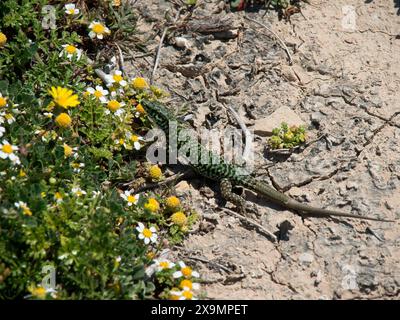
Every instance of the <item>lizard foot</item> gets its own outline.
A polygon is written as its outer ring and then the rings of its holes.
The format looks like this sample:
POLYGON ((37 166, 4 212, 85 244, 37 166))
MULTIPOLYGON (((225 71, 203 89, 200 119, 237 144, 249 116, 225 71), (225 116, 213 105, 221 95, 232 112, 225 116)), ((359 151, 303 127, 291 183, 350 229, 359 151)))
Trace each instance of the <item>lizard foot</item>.
POLYGON ((246 214, 246 202, 244 198, 232 192, 232 186, 231 182, 227 179, 222 179, 220 185, 222 197, 227 200, 231 202, 237 206, 241 214, 247 215, 246 214))

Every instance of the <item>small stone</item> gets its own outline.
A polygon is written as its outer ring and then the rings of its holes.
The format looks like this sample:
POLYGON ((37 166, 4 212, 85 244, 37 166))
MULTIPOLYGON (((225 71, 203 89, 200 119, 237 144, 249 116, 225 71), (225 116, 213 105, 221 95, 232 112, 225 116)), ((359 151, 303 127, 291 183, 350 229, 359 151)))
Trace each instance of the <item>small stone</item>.
POLYGON ((347 182, 346 187, 347 190, 352 190, 350 189, 357 190, 358 190, 359 186, 356 182, 352 181, 348 181, 350 182, 347 182))
POLYGON ((293 82, 299 81, 295 73, 291 67, 289 66, 283 66, 281 69, 282 74, 288 81, 293 82))
POLYGON ((178 196, 180 195, 187 194, 189 192, 190 188, 189 183, 188 185, 187 181, 180 181, 175 187, 176 192, 178 196))
POLYGON ((180 48, 186 48, 186 49, 190 47, 190 43, 189 40, 183 37, 175 37, 175 45, 180 48))
POLYGON ((264 136, 272 135, 272 130, 275 128, 280 126, 282 122, 286 122, 290 126, 301 126, 299 125, 305 126, 305 122, 292 110, 288 107, 285 106, 278 109, 266 118, 256 119, 253 129, 255 133, 259 135, 264 136))
POLYGON ((311 253, 306 253, 308 252, 301 254, 299 258, 299 262, 303 264, 311 264, 314 260, 314 255, 311 253))

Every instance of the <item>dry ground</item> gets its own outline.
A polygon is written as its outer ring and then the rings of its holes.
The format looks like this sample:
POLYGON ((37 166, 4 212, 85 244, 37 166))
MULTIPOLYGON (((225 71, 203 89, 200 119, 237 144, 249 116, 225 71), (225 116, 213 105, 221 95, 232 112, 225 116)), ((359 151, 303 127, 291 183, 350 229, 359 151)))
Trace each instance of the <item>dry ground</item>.
MULTIPOLYGON (((244 18, 245 12, 227 13, 222 9, 222 2, 216 0, 200 1, 190 21, 230 20, 238 36, 231 39, 218 39, 212 35, 202 35, 182 27, 168 36, 161 51, 160 65, 153 82, 171 92, 171 105, 189 104, 197 127, 220 128, 235 123, 217 100, 216 91, 223 96, 224 101, 234 107, 250 127, 255 118, 265 117, 282 106, 288 106, 307 123, 312 138, 326 133, 327 137, 309 146, 302 152, 283 159, 272 158, 264 152, 265 138, 256 139, 257 164, 265 166, 257 171, 257 176, 301 201, 356 213, 399 220, 400 162, 400 17, 394 1, 312 0, 303 5, 303 14, 292 15, 291 22, 279 21, 274 11, 264 15, 264 11, 245 13, 250 17, 266 24, 284 40, 293 58, 293 64, 289 66, 288 57, 273 35, 262 27, 244 18), (174 41, 175 35, 187 38, 188 49, 179 48, 174 41)), ((230 299, 342 299, 373 298, 398 299, 400 291, 400 223, 370 222, 342 219, 303 218, 295 213, 277 208, 251 194, 247 197, 257 202, 252 211, 253 218, 280 235, 280 242, 275 244, 253 229, 244 227, 238 220, 218 210, 224 203, 220 200, 219 187, 201 179, 179 184, 178 192, 188 199, 204 218, 178 251, 185 260, 191 259, 206 280, 204 287, 209 298, 230 299)), ((158 33, 149 43, 150 49, 155 53, 163 27, 165 9, 172 8, 169 2, 156 0, 138 1, 134 4, 141 16, 139 24, 143 35, 158 33)), ((153 67, 153 56, 135 58, 130 65, 132 74, 139 72, 149 78, 153 67)), ((171 10, 171 16, 175 17, 176 11, 171 10)))

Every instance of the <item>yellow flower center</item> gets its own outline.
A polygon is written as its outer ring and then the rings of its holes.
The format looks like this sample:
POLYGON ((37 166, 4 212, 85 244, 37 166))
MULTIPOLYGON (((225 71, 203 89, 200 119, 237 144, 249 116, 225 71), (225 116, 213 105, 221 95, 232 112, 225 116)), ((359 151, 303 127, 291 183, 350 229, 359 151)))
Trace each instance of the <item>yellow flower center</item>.
POLYGON ((7 42, 7 38, 5 34, 1 32, 0 33, 0 46, 2 46, 7 42))
POLYGON ((103 93, 101 91, 97 90, 94 92, 94 96, 97 98, 101 98, 103 95, 103 93))
POLYGON ((27 206, 23 206, 22 209, 23 209, 23 213, 28 216, 32 216, 32 212, 31 211, 27 206))
POLYGON ((146 228, 145 228, 142 233, 144 236, 144 237, 149 238, 151 238, 152 234, 153 234, 151 230, 146 228))
POLYGON ((44 298, 46 296, 46 292, 45 288, 41 287, 37 287, 39 288, 36 288, 31 291, 33 296, 41 298, 44 298))
POLYGON ((122 139, 119 139, 119 144, 122 145, 125 143, 124 139, 120 138, 122 139))
POLYGON ((56 192, 55 194, 55 198, 58 200, 62 199, 63 198, 60 192, 56 192))
POLYGON ((75 9, 70 9, 68 10, 69 14, 74 14, 75 13, 75 9))
POLYGON ((159 264, 160 267, 164 269, 168 268, 169 267, 169 263, 166 261, 161 261, 159 264))
POLYGON ((1 96, 0 97, 0 107, 2 107, 6 106, 7 102, 6 98, 5 98, 1 96))
POLYGON ((66 144, 63 145, 64 151, 64 155, 67 157, 72 155, 73 151, 73 149, 69 146, 66 144))
POLYGON ((187 266, 181 269, 182 274, 186 277, 190 277, 192 273, 192 269, 189 267, 187 266))
POLYGON ((132 203, 136 202, 136 198, 132 195, 130 195, 127 197, 127 201, 131 203, 132 203))
POLYGON ((112 100, 108 102, 108 105, 107 105, 110 110, 114 112, 118 110, 121 107, 119 102, 115 100, 112 100))
POLYGON ((189 279, 185 279, 180 282, 180 287, 183 289, 185 287, 189 288, 191 291, 193 284, 192 286, 192 281, 188 280, 189 279))
POLYGON ((171 289, 169 299, 172 300, 179 300, 179 294, 176 293, 179 292, 179 289, 175 287, 171 289))
POLYGON ((137 111, 142 114, 146 113, 145 112, 145 111, 142 105, 140 104, 139 103, 136 107, 136 111, 137 111))
POLYGON ((105 27, 101 24, 97 23, 92 26, 92 31, 98 34, 103 34, 105 31, 105 27))
POLYGON ((65 50, 70 54, 74 54, 77 50, 77 48, 72 45, 69 45, 65 47, 65 50))
POLYGON ((182 296, 183 296, 188 300, 192 300, 193 296, 193 293, 191 291, 185 290, 182 292, 182 296))
POLYGON ((138 136, 134 135, 132 135, 130 139, 132 142, 137 142, 139 140, 138 136))
POLYGON ((21 169, 20 168, 19 176, 21 177, 25 177, 26 175, 26 173, 21 169))
POLYGON ((4 153, 11 154, 13 150, 12 151, 12 146, 9 144, 5 144, 4 146, 3 144, 2 150, 4 153))
POLYGON ((114 73, 113 78, 114 80, 119 83, 119 82, 123 80, 123 77, 121 75, 115 74, 114 73))
POLYGON ((70 126, 72 121, 69 115, 65 113, 62 113, 56 117, 55 122, 61 127, 65 128, 70 126))
POLYGON ((5 115, 5 118, 8 120, 14 119, 13 118, 12 114, 9 114, 9 113, 5 115))

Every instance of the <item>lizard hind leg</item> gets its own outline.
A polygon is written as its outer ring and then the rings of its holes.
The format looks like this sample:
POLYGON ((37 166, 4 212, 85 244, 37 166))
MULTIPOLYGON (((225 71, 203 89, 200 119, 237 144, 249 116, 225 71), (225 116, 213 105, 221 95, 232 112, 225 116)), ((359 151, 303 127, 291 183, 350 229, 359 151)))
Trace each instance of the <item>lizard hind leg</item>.
POLYGON ((244 198, 232 192, 232 186, 231 182, 227 179, 222 179, 220 185, 221 193, 223 198, 231 202, 236 205, 242 214, 243 214, 247 213, 245 212, 246 202, 244 198))

